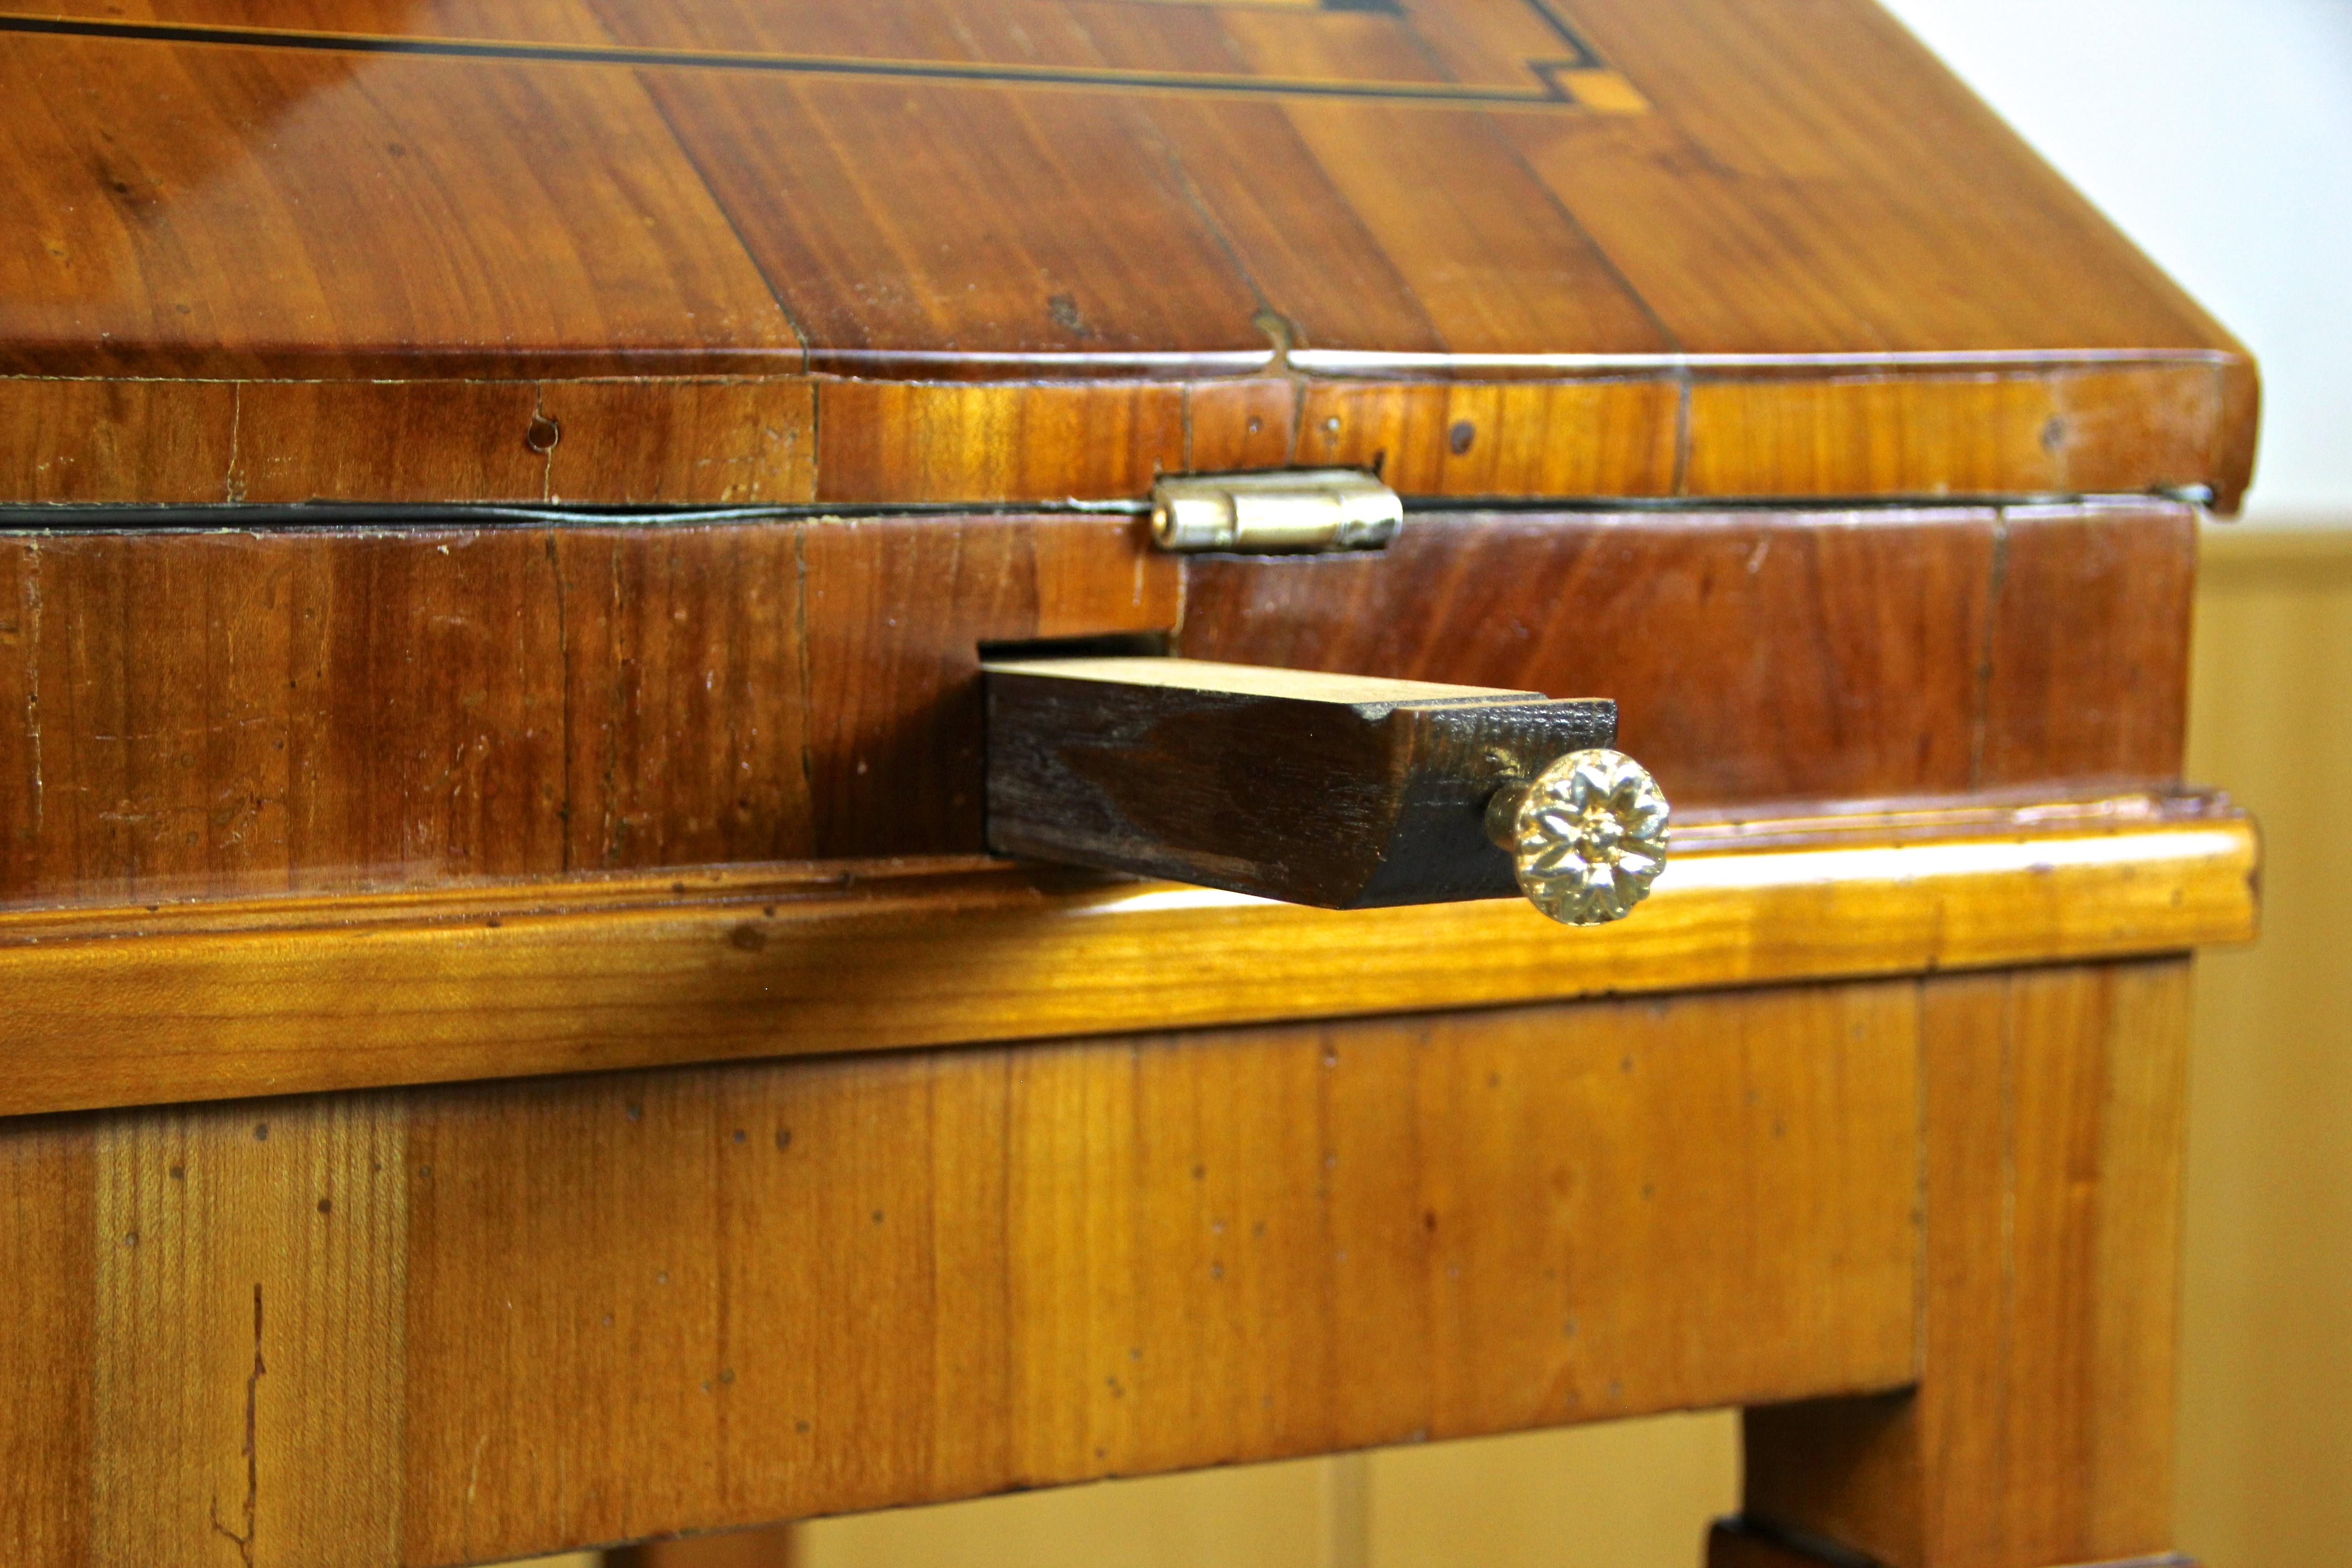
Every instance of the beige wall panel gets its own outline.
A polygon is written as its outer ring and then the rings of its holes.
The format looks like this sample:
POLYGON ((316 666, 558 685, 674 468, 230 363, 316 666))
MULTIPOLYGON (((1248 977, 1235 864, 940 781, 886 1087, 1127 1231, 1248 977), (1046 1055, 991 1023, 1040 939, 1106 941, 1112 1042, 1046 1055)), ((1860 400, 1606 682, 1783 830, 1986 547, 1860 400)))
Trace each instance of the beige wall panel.
POLYGON ((1655 1417, 1565 1430, 1387 1449, 1366 1455, 1134 1480, 821 1521, 773 1535, 772 1556, 743 1560, 780 1568, 870 1568, 920 1563, 937 1568, 1616 1568, 1696 1564, 1706 1521, 1737 1507, 1738 1471, 1736 1419, 1727 1412, 1655 1417))
POLYGON ((1737 1417, 1728 1413, 1705 1413, 1380 1452, 1370 1457, 1367 1568, 1696 1568, 1706 1522, 1738 1507, 1739 1470, 1737 1417))
POLYGON ((2279 531, 2209 530, 2200 595, 2189 774, 2229 789, 2258 816, 2265 837, 2263 936, 2255 947, 2210 953, 2200 964, 2190 1105, 2182 1419, 2178 1499, 2180 1543, 2211 1568, 2334 1568, 2352 1531, 2352 529, 2279 531))
POLYGON ((868 1568, 879 1564, 924 1564, 942 1568, 1361 1568, 1333 1554, 1333 1523, 1353 1512, 1343 1473, 1350 1461, 1306 1460, 1122 1481, 820 1521, 797 1530, 791 1568, 868 1568))

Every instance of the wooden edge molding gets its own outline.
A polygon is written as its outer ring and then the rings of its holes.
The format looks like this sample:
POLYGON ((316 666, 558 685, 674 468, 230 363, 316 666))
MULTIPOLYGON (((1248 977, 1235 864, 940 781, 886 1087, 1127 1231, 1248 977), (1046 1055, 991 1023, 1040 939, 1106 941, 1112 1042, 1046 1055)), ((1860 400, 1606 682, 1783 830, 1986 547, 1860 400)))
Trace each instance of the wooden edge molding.
POLYGON ((2246 816, 2215 798, 2196 808, 2015 814, 2006 822, 1885 834, 1868 816, 1832 822, 1809 844, 1786 829, 1751 848, 1721 826, 1698 828, 1633 918, 1604 928, 1563 929, 1517 900, 1334 912, 1166 883, 1110 882, 1050 868, 972 861, 410 893, 0 916, 0 1115, 703 1062, 1255 1023, 2121 957, 2245 940, 2255 929, 2257 838, 2246 816))
POLYGON ((1415 498, 1790 499, 2134 494, 2204 485, 2221 511, 2234 511, 2251 461, 2253 428, 2231 399, 2243 360, 2185 350, 2151 355, 1516 356, 1364 359, 1342 374, 1218 376, 1143 375, 1121 361, 1089 377, 1067 364, 1011 364, 1007 379, 924 381, 787 373, 483 378, 197 380, 0 375, 0 505, 514 504, 645 506, 1040 503, 1143 497, 1160 474, 1315 466, 1378 467, 1391 488, 1415 498))

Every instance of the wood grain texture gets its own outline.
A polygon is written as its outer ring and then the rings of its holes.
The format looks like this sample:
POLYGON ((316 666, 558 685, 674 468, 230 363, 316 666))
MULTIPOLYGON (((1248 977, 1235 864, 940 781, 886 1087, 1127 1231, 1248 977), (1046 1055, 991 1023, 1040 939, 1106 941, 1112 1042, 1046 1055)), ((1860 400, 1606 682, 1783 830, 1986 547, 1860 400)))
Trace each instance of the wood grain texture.
POLYGON ((797 370, 805 363, 799 336, 633 74, 479 61, 454 70, 438 60, 317 50, 119 41, 0 31, 0 90, 26 107, 0 135, 14 243, 5 249, 0 365, 12 374, 229 378, 268 375, 459 378, 546 372, 797 370), (272 134, 268 127, 299 121, 300 134, 272 134))
POLYGON ((1682 401, 1678 388, 1665 380, 1624 380, 1438 383, 1382 382, 1309 384, 1301 402, 1297 458, 1301 464, 1370 468, 1402 494, 1439 496, 1667 496, 1678 493, 1676 468, 1682 401))
POLYGON ((612 382, 572 381, 540 384, 537 415, 555 430, 526 428, 526 447, 547 445, 546 500, 635 505, 803 503, 814 500, 815 388, 794 380, 612 382))
POLYGON ((1266 377, 1251 380, 1194 384, 1187 388, 1184 407, 1186 444, 1183 467, 1187 471, 1213 473, 1278 468, 1296 461, 1299 391, 1288 378, 1266 377))
POLYGON ((1512 858, 1486 835, 1486 805, 1506 783, 1533 778, 1559 757, 1611 742, 1614 711, 1602 700, 1547 701, 1536 694, 1216 664, 1189 659, 1117 658, 995 660, 982 668, 988 700, 988 838, 993 852, 1134 875, 1159 877, 1326 908, 1347 909, 1510 897, 1518 890, 1512 858))
MULTIPOLYGON (((1254 294, 1161 151, 1141 135, 1123 104, 1105 95, 974 89, 909 92, 902 84, 662 72, 648 86, 683 147, 809 344, 809 364, 820 373, 955 374, 963 365, 1005 360, 1045 371, 1060 357, 1112 369, 1120 363, 1245 372, 1271 360, 1254 294)), ((635 8, 612 7, 636 32, 635 8)))
POLYGON ((981 850, 980 642, 1169 629, 1180 616, 1181 569, 1125 518, 1059 517, 615 527, 523 525, 397 530, 16 534, 0 542, 0 700, 20 719, 0 728, 0 899, 8 902, 121 901, 862 855, 981 850))
POLYGON ((10 1331, 0 1338, 0 1385, 8 1391, 7 1411, 0 1419, 0 1532, 26 1562, 65 1564, 93 1562, 88 1484, 64 1482, 63 1474, 85 1468, 98 1421, 89 1366, 99 1322, 96 1130, 89 1120, 22 1119, 0 1126, 0 1262, 13 1280, 10 1331))
POLYGON ((2063 369, 1953 376, 1809 381, 1704 379, 1691 388, 1683 493, 1697 497, 2078 494, 2221 485, 2210 462, 2213 433, 2221 421, 2224 366, 2185 362, 2123 369, 2063 369))
MULTIPOLYGON (((537 868, 585 868, 677 865, 795 856, 814 847, 804 777, 810 738, 804 699, 808 665, 797 617, 803 593, 799 540, 785 531, 735 527, 712 531, 528 530, 513 535, 513 561, 534 611, 556 610, 560 640, 523 668, 464 691, 457 703, 520 683, 536 695, 561 681, 558 703, 538 697, 538 721, 547 741, 517 760, 515 785, 478 795, 530 817, 537 868)), ((477 729, 474 743, 485 764, 506 747, 477 729)), ((405 816, 398 796, 378 800, 379 820, 405 816)), ((477 795, 460 783, 454 796, 477 795)))
POLYGON ((153 496, 194 502, 226 501, 235 439, 237 389, 226 384, 93 380, 41 380, 0 376, 0 492, 12 501, 39 504, 117 501, 153 496))
POLYGON ((1984 967, 2172 952, 2252 935, 2256 849, 2250 824, 2230 812, 2126 798, 1979 815, 1721 826, 1713 855, 1692 829, 1636 916, 1600 929, 1560 928, 1518 900, 1334 912, 1162 884, 1099 884, 1003 866, 822 863, 795 869, 574 884, 10 916, 0 927, 0 1113, 950 1044, 1984 967))
POLYGON ((1183 559, 1151 551, 1134 520, 1072 515, 781 520, 643 527, 587 524, 16 533, 0 538, 0 706, 24 719, 0 730, 0 903, 101 903, 824 858, 978 853, 982 847, 982 643, 1176 632, 1187 656, 1616 700, 1622 748, 1650 766, 1677 806, 1895 797, 2018 786, 2063 794, 2090 780, 2177 778, 2191 521, 2187 508, 2135 502, 2113 507, 1771 514, 1420 514, 1385 552, 1328 559, 1183 559))
POLYGON ((265 1105, 161 1110, 113 1119, 94 1129, 95 1331, 82 1356, 94 1417, 88 1462, 90 1562, 385 1561, 397 1543, 402 1500, 402 1263, 405 1251, 404 1118, 383 1100, 317 1099, 265 1105))
POLYGON ((53 1504, 71 1528, 142 1534, 138 1552, 17 1554, 31 1568, 89 1562, 416 1564, 493 1561, 595 1542, 1084 1479, 1902 1383, 1914 1360, 1916 1121, 1921 1007, 1945 982, 1897 982, 1416 1018, 511 1083, 0 1125, 11 1245, 111 1254, 42 1288, 81 1296, 83 1316, 46 1317, 60 1374, 11 1385, 16 1493, 53 1504), (99 1430, 71 1415, 98 1380, 108 1400, 99 1430))
POLYGON ((1861 326, 1890 350, 2036 348, 2053 339, 2084 348, 2221 347, 2220 329, 1880 7, 1643 4, 1641 0, 1578 0, 1573 12, 1598 47, 1659 110, 1641 121, 1557 118, 1512 121, 1518 136, 1586 137, 1580 156, 1540 159, 1638 290, 1680 296, 1661 310, 1688 348, 1790 353, 1846 345, 1861 326), (1649 137, 1652 145, 1621 151, 1608 143, 1616 135, 1649 137), (1748 287, 1708 289, 1707 279, 1728 269, 1748 287))
POLYGON ((2228 367, 2158 363, 2144 367, 1882 381, 1709 378, 1689 390, 1675 374, 1436 384, 1270 376, 1236 380, 956 383, 702 376, 475 382, 178 382, 0 378, 0 405, 22 411, 0 434, 0 504, 201 504, 320 500, 385 504, 553 501, 598 505, 970 503, 1139 499, 1160 473, 1343 465, 1375 468, 1400 492, 1414 497, 1780 499, 2031 497, 2210 488, 2220 510, 2233 511, 2252 470, 2242 453, 2233 479, 2206 458, 2228 367), (530 421, 541 413, 572 418, 568 447, 541 452, 530 421), (1216 422, 1238 408, 1246 440, 1216 422))
POLYGON ((1864 1400, 1819 1402, 1748 1413, 1748 1510, 1759 1518, 1845 1543, 1894 1568, 2029 1568, 2164 1556, 2169 1547, 2189 969, 2179 962, 2094 971, 2030 973, 1955 982, 1925 1008, 1925 1300, 1916 1393, 1864 1400))
POLYGON ((1141 496, 1160 474, 1186 468, 1185 385, 1170 382, 977 385, 838 380, 822 384, 818 496, 826 502, 871 503, 921 497, 1021 501, 1141 496))
POLYGON ((259 503, 339 500, 425 502, 453 496, 496 503, 547 500, 550 452, 533 449, 540 401, 539 388, 528 381, 368 383, 299 382, 249 383, 235 386, 238 439, 227 473, 228 500, 259 503))
MULTIPOLYGON (((765 0, 719 5, 316 4, 273 10, 179 1, 0 11, 0 90, 30 108, 0 136, 0 358, 23 416, 0 423, 0 500, 234 500, 233 472, 281 492, 382 501, 511 500, 534 476, 513 450, 513 389, 621 375, 661 443, 623 420, 551 492, 591 502, 727 499, 746 463, 799 478, 753 431, 787 426, 709 407, 709 377, 880 377, 909 398, 846 391, 831 418, 790 424, 803 451, 825 442, 808 494, 911 501, 1135 494, 1163 449, 1136 403, 1236 395, 1433 404, 1456 399, 1486 438, 1464 455, 1373 418, 1371 446, 1427 494, 2025 495, 2205 484, 2232 506, 2250 468, 2257 387, 2242 350, 1874 5, 1841 0, 1795 15, 1706 0, 1664 12, 1612 0, 1548 12, 1525 0, 1454 0, 1405 9, 1230 5, 1145 8, 1031 0, 868 6, 854 16, 765 0), (212 453, 178 415, 226 390, 271 402, 356 399, 362 421, 233 426, 234 455, 212 453), (990 453, 954 388, 1002 383, 1026 441, 1016 458, 990 453), (104 439, 84 439, 91 376, 119 389, 104 439), (379 380, 440 388, 445 397, 369 391, 379 380)), ((1289 460, 1322 461, 1307 422, 1289 460)))
POLYGON ((2153 515, 2127 510, 2059 510, 2015 509, 2005 515, 1999 599, 1991 607, 1977 778, 1987 786, 2021 785, 2067 773, 2145 776, 2179 770, 2185 747, 2189 648, 2179 630, 2191 616, 2197 558, 2196 521, 2184 510, 2153 515))
POLYGON ((1188 657, 1610 697, 1620 705, 1619 747, 1643 761, 1677 806, 1774 799, 1895 796, 2043 782, 2071 775, 2178 777, 2194 514, 2150 501, 2077 510, 1654 516, 1460 514, 1417 516, 1384 552, 1316 560, 1202 560, 1190 565, 1181 649, 1188 657))
POLYGON ((228 500, 257 503, 320 500, 433 503, 449 500, 548 503, 585 500, 609 504, 804 502, 814 496, 814 392, 808 383, 790 380, 671 381, 248 383, 236 387, 236 446, 228 473, 228 500))
POLYGON ((1138 519, 1066 516, 954 522, 913 519, 816 522, 801 534, 809 746, 805 780, 814 809, 816 854, 835 857, 979 852, 984 846, 984 708, 980 669, 982 644, 1164 631, 1181 619, 1183 582, 1180 560, 1150 549, 1138 519))
POLYGON ((1783 527, 1777 519, 1730 515, 1645 520, 1628 531, 1617 518, 1416 517, 1380 556, 1303 561, 1202 561, 1191 566, 1181 648, 1185 656, 1610 697, 1619 705, 1619 748, 1643 762, 1675 805, 1958 791, 1969 786, 1968 742, 1979 700, 1974 689, 2000 523, 1990 511, 1952 511, 1927 518, 1856 518, 1859 526, 1783 527))
POLYGON ((814 498, 815 385, 804 378, 652 377, 635 380, 166 381, 0 377, 0 460, 11 468, 0 489, 9 503, 172 502, 203 506, 326 501, 384 504, 561 503, 636 506, 804 503, 814 498))

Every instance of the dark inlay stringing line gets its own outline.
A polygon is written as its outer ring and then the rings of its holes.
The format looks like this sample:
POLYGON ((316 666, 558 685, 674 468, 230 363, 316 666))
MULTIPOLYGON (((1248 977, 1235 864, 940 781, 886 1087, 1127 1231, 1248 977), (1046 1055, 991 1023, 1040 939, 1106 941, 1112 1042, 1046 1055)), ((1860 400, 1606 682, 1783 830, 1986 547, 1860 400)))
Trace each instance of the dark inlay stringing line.
POLYGON ((1339 99, 1455 108, 1553 109, 1579 106, 1564 79, 1598 67, 1590 50, 1575 40, 1582 58, 1522 61, 1539 85, 1528 90, 1454 83, 1363 82, 1170 72, 658 48, 474 38, 417 37, 171 23, 144 23, 0 14, 0 32, 138 41, 458 58, 679 68, 728 69, 803 75, 1201 94, 1339 99))

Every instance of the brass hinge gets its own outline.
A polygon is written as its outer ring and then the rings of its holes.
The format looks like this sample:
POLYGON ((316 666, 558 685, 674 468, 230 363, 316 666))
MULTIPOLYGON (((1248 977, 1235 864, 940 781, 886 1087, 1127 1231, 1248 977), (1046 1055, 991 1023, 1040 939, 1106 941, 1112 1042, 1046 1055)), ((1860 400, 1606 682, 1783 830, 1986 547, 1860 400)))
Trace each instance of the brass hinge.
POLYGON ((1161 549, 1178 552, 1234 552, 1265 553, 1306 553, 1380 548, 1394 538, 1403 521, 1399 496, 1371 476, 1354 470, 1297 470, 1166 478, 1154 486, 1151 514, 1153 538, 1161 549))

